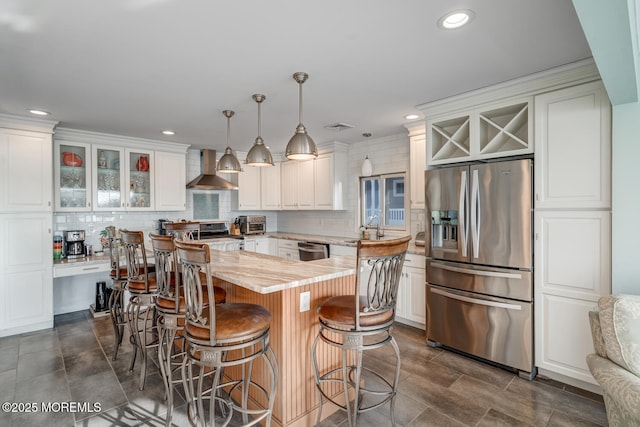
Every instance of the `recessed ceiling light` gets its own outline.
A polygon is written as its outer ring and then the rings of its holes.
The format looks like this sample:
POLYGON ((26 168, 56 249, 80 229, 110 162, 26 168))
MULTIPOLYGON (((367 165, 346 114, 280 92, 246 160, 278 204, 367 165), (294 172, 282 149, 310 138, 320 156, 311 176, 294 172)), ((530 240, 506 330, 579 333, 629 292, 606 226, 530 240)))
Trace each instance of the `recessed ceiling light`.
POLYGON ((46 111, 42 110, 34 109, 29 109, 28 111, 33 114, 38 115, 45 116, 50 115, 50 113, 46 111))
POLYGON ((165 130, 161 132, 165 135, 175 135, 175 132, 170 130, 165 130))
POLYGON ((418 119, 419 117, 419 115, 417 114, 409 114, 405 116, 405 119, 410 120, 418 119))
POLYGON ((472 20, 475 15, 473 11, 469 10, 456 10, 446 14, 438 20, 438 27, 445 29, 456 29, 461 27, 467 24, 472 20))

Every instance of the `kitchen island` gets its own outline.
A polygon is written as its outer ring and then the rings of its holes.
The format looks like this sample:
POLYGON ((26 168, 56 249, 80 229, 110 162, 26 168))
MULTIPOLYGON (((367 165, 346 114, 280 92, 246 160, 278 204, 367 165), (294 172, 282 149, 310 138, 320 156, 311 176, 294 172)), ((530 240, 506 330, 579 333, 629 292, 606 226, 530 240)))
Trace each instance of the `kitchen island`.
MULTIPOLYGON (((329 296, 352 293, 355 285, 355 257, 348 256, 305 262, 284 259, 268 255, 242 251, 227 252, 211 250, 212 272, 215 284, 227 290, 227 303, 242 302, 258 304, 267 308, 272 314, 270 341, 279 365, 277 391, 272 420, 278 426, 314 426, 316 418, 318 401, 311 363, 310 350, 317 331, 317 306, 329 296)), ((326 366, 339 364, 339 353, 322 348, 319 362, 326 366)), ((337 408, 325 404, 322 416, 327 416, 337 408)), ((263 385, 266 381, 266 375, 258 370, 256 380, 263 385)), ((342 391, 336 388, 334 393, 338 394, 342 391)))

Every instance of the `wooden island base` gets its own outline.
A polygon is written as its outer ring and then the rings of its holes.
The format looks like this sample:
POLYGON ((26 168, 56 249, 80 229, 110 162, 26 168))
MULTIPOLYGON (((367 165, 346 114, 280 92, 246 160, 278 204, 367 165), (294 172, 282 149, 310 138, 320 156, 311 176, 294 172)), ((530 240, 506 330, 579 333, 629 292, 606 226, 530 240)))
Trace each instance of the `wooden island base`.
MULTIPOLYGON (((267 308, 272 313, 272 322, 270 334, 271 345, 275 353, 279 367, 277 392, 271 425, 303 427, 310 427, 315 425, 319 403, 313 375, 311 359, 311 347, 318 331, 317 308, 322 301, 331 296, 352 293, 355 285, 355 275, 345 276, 264 294, 256 292, 217 278, 215 283, 227 291, 227 303, 242 302, 258 304, 267 308), (300 295, 304 292, 310 292, 310 310, 300 312, 300 295)), ((319 345, 319 364, 323 367, 340 365, 340 353, 325 346, 319 345)), ((266 378, 261 370, 262 364, 255 364, 257 383, 266 384, 266 378)), ((337 409, 333 404, 323 404, 323 419, 337 409)), ((342 389, 336 386, 335 395, 342 393, 342 389)))

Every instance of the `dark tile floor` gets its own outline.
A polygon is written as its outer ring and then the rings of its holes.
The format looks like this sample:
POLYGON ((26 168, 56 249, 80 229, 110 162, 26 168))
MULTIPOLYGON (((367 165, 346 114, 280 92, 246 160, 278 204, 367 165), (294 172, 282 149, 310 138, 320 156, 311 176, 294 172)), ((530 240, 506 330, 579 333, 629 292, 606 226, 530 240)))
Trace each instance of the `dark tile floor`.
MULTIPOLYGON (((56 316, 54 329, 0 339, 0 395, 2 402, 37 403, 37 413, 0 413, 0 426, 103 426, 120 425, 162 426, 166 411, 162 381, 154 364, 149 370, 144 391, 138 391, 139 367, 132 373, 128 371, 132 346, 125 341, 116 361, 110 360, 114 339, 109 317, 93 319, 88 310, 56 316), (41 403, 86 402, 90 405, 72 411, 42 412, 41 403), (100 412, 90 407, 99 402, 100 412)), ((607 420, 601 397, 556 382, 538 378, 530 383, 511 373, 445 350, 430 348, 424 344, 424 332, 399 324, 394 330, 402 356, 402 370, 396 407, 396 423, 403 426, 607 426, 607 420)), ((375 426, 390 425, 388 405, 360 415, 358 426, 375 426)), ((391 369, 392 355, 385 348, 367 357, 367 363, 376 364, 379 370, 391 369)), ((183 398, 177 395, 174 425, 188 426, 183 398)), ((339 410, 320 423, 323 427, 346 426, 346 415, 339 410)))

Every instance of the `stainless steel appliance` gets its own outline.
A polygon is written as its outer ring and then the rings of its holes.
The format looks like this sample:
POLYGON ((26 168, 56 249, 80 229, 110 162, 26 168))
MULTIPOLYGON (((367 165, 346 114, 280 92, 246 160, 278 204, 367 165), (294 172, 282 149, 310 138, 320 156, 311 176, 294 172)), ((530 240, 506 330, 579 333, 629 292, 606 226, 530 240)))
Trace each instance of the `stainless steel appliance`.
POLYGON ((308 242, 298 242, 299 257, 301 261, 309 261, 319 259, 324 259, 329 257, 329 245, 327 244, 308 242))
POLYGON ((210 247, 220 250, 244 250, 244 237, 239 235, 231 235, 226 221, 207 221, 205 222, 200 222, 200 240, 209 240, 210 247))
POLYGON ((65 247, 65 251, 67 258, 72 259, 78 258, 85 257, 85 247, 84 243, 85 239, 85 230, 76 230, 74 231, 68 231, 64 232, 65 247))
POLYGON ((536 373, 533 357, 533 270, 532 243, 532 178, 533 162, 530 158, 473 164, 429 170, 425 172, 426 219, 430 222, 426 232, 426 278, 427 340, 430 345, 443 345, 519 371, 521 377, 533 379, 536 373))
POLYGON ((266 217, 261 215, 252 215, 248 216, 239 216, 240 232, 243 234, 262 234, 266 233, 266 217))

